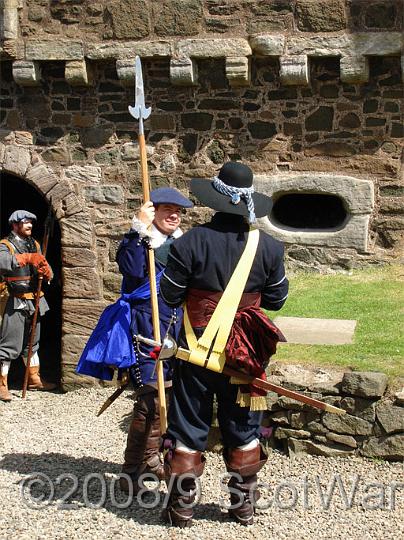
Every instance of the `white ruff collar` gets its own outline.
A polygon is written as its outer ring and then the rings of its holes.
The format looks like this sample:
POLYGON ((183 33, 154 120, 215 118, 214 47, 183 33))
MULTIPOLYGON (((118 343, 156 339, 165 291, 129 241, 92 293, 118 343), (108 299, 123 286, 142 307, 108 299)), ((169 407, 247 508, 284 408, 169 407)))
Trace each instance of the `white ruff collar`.
MULTIPOLYGON (((156 228, 154 224, 152 224, 150 230, 146 228, 146 225, 135 217, 134 217, 132 221, 132 225, 131 229, 139 233, 140 238, 149 237, 150 239, 150 244, 153 249, 160 247, 166 240, 169 236, 164 234, 156 228)), ((180 228, 177 228, 171 236, 175 238, 181 237, 183 233, 180 228)))

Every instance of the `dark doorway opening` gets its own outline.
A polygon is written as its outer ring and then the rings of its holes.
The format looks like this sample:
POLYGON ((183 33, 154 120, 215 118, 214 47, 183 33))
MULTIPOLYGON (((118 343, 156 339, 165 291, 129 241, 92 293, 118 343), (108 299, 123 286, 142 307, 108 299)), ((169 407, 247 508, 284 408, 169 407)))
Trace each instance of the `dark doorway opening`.
POLYGON ((342 200, 338 196, 326 194, 300 193, 287 193, 275 200, 271 214, 272 221, 282 227, 298 229, 328 230, 340 228, 344 223, 347 217, 347 213, 342 200))
MULTIPOLYGON (((54 277, 50 285, 44 284, 43 288, 50 310, 41 319, 41 335, 39 352, 41 367, 41 372, 45 380, 59 383, 61 374, 61 310, 62 292, 61 269, 61 234, 58 221, 54 220, 53 232, 48 244, 47 259, 54 273, 54 277)), ((37 215, 37 221, 34 225, 33 232, 33 237, 41 244, 44 232, 44 224, 48 213, 49 205, 45 197, 32 186, 22 179, 8 173, 0 172, 0 220, 1 238, 6 237, 10 231, 8 219, 13 211, 19 209, 25 209, 37 215)), ((16 385, 22 385, 24 370, 23 362, 20 357, 17 361, 12 362, 9 377, 10 383, 16 385)))

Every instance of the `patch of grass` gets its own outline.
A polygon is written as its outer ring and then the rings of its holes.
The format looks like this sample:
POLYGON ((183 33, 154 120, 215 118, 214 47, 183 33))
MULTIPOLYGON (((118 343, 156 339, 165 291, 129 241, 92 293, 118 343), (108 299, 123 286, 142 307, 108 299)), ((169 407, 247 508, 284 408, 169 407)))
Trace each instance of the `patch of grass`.
POLYGON ((404 376, 404 341, 403 337, 404 287, 404 268, 399 266, 387 266, 376 269, 356 270, 350 275, 343 274, 327 275, 300 273, 290 276, 290 286, 289 297, 283 308, 278 312, 268 312, 271 319, 277 315, 337 319, 356 319, 357 323, 353 345, 300 345, 290 344, 280 345, 274 359, 291 362, 319 364, 346 367, 363 371, 380 371, 392 376, 404 376))

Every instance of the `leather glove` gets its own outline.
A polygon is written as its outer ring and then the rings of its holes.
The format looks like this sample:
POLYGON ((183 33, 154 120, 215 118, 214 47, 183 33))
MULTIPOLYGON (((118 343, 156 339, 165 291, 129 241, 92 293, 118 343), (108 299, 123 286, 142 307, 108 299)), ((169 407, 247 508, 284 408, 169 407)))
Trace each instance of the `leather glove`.
POLYGON ((36 267, 40 264, 46 263, 46 259, 45 258, 42 254, 38 253, 25 253, 21 254, 15 254, 15 257, 20 267, 23 267, 29 264, 31 264, 36 267))
POLYGON ((43 276, 46 281, 49 282, 53 277, 53 273, 50 266, 44 258, 44 262, 39 264, 37 267, 38 273, 43 276))
POLYGON ((53 274, 51 268, 43 255, 39 253, 25 253, 21 254, 16 254, 15 257, 20 267, 24 267, 28 264, 30 264, 37 268, 38 273, 40 274, 48 281, 52 280, 53 274))

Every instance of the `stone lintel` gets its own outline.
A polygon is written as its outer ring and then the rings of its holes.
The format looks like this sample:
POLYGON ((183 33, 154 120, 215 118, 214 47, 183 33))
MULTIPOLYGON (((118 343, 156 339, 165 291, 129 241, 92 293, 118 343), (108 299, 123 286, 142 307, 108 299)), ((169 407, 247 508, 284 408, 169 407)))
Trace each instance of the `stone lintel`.
POLYGON ((190 39, 180 40, 177 44, 177 52, 179 57, 204 58, 212 58, 235 57, 250 56, 252 53, 251 47, 246 39, 239 38, 229 39, 205 39, 190 39))
POLYGON ((226 57, 226 76, 231 86, 236 87, 246 86, 250 84, 251 80, 250 66, 250 62, 249 58, 245 57, 226 57))
POLYGON ((40 70, 38 62, 26 61, 21 60, 13 61, 12 68, 12 72, 14 80, 18 85, 25 86, 39 86, 41 77, 40 74, 40 70))
POLYGON ((298 230, 282 228, 274 224, 267 218, 260 218, 259 223, 263 230, 278 239, 288 244, 294 244, 316 246, 322 246, 340 248, 352 248, 362 252, 368 252, 368 241, 369 223, 370 215, 351 215, 342 229, 334 230, 325 229, 317 230, 298 230))
POLYGON ((18 36, 18 8, 19 0, 5 0, 2 2, 3 6, 3 35, 2 37, 6 40, 15 40, 18 36))
POLYGON ((330 194, 342 198, 349 214, 371 214, 374 204, 374 191, 373 182, 367 180, 345 175, 335 175, 323 173, 304 173, 302 174, 278 175, 275 177, 267 175, 254 175, 254 184, 257 191, 276 198, 278 193, 278 195, 288 193, 305 193, 330 194))
POLYGON ((250 44, 254 54, 262 56, 280 56, 284 53, 285 47, 285 35, 281 34, 260 34, 250 38, 250 44))
POLYGON ((348 32, 338 35, 315 35, 309 36, 293 35, 286 41, 287 54, 292 55, 305 54, 309 56, 341 56, 345 55, 360 56, 362 55, 367 56, 373 55, 380 56, 399 55, 401 48, 401 34, 398 32, 369 32, 349 33, 348 32))
POLYGON ((191 86, 197 84, 198 80, 198 72, 197 65, 195 61, 188 57, 182 57, 180 58, 172 58, 170 62, 170 79, 172 84, 176 86, 191 86))
POLYGON ((170 57, 172 54, 172 44, 168 41, 159 40, 155 41, 134 41, 122 43, 116 42, 89 44, 85 46, 85 56, 92 60, 99 60, 111 58, 120 59, 128 59, 133 58, 137 55, 143 58, 161 58, 170 57))
POLYGON ((368 82, 369 78, 369 65, 368 58, 363 56, 343 56, 340 60, 340 78, 343 83, 354 84, 360 83, 364 83, 368 82))
POLYGON ((308 64, 308 57, 305 55, 298 55, 294 56, 280 56, 280 79, 282 84, 287 85, 308 85, 309 81, 308 64))
POLYGON ((352 41, 351 45, 353 53, 371 56, 387 56, 400 54, 402 47, 402 34, 399 32, 359 32, 357 33, 349 34, 352 41))
POLYGON ((25 58, 28 60, 39 60, 43 61, 54 60, 79 60, 84 58, 84 53, 82 41, 60 40, 50 40, 34 41, 28 40, 25 45, 25 58))
POLYGON ((87 86, 92 84, 93 79, 92 75, 92 71, 89 67, 84 59, 79 60, 72 60, 66 61, 65 66, 65 77, 67 82, 73 86, 87 86))

